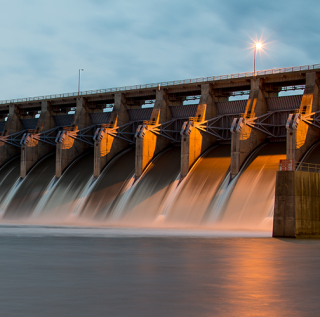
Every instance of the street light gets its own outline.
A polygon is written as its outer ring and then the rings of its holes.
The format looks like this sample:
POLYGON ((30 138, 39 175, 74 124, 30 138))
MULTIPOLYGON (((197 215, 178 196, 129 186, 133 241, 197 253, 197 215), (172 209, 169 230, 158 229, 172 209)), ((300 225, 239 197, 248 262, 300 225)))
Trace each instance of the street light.
POLYGON ((78 84, 78 99, 80 99, 80 72, 85 70, 83 69, 79 69, 79 73, 78 84))
POLYGON ((255 43, 254 48, 254 75, 255 77, 256 69, 256 54, 257 48, 258 50, 262 48, 262 43, 258 42, 259 43, 255 43))

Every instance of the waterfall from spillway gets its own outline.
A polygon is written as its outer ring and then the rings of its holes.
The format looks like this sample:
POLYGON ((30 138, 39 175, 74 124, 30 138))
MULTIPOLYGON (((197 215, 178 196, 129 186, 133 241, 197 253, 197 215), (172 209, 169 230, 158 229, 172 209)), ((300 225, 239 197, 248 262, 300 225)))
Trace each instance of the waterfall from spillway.
POLYGON ((81 196, 93 174, 93 152, 88 152, 71 164, 63 174, 52 189, 50 195, 49 194, 46 201, 43 205, 43 208, 38 217, 39 217, 41 221, 57 222, 59 223, 65 221, 73 212, 79 202, 81 196))
POLYGON ((180 171, 180 161, 181 149, 177 147, 173 147, 160 154, 148 167, 144 174, 131 189, 128 195, 123 195, 123 202, 119 201, 115 207, 111 212, 111 218, 122 224, 126 224, 139 225, 143 226, 152 224, 161 212, 164 202, 168 199, 168 195, 180 171), (112 217, 112 213, 117 214, 116 218, 112 217))
MULTIPOLYGON (((45 190, 51 180, 54 176, 55 172, 55 154, 51 154, 46 157, 38 162, 31 170, 23 180, 21 179, 21 183, 13 195, 5 211, 4 218, 14 218, 21 217, 25 218, 30 216, 39 201, 44 193, 45 190)), ((20 159, 19 162, 20 165, 20 159)))
MULTIPOLYGON (((55 178, 55 154, 49 155, 36 164, 23 180, 19 178, 19 157, 0 168, 0 200, 2 215, 5 220, 28 218, 29 223, 65 224, 70 223, 133 226, 192 227, 211 227, 221 229, 229 229, 270 230, 271 219, 273 210, 275 178, 279 160, 285 158, 285 143, 268 143, 254 152, 244 165, 241 172, 231 181, 230 174, 230 145, 216 145, 201 156, 184 179, 180 177, 180 167, 181 151, 180 147, 170 147, 156 156, 139 179, 134 179, 135 157, 135 149, 129 148, 112 159, 96 180, 93 176, 93 153, 89 152, 81 156, 70 165, 59 179, 55 178)), ((313 148, 308 157, 312 162, 317 160, 320 146, 313 148)))
POLYGON ((221 145, 215 147, 207 152, 204 156, 200 158, 187 177, 179 186, 177 195, 168 209, 165 221, 169 224, 178 224, 199 225, 202 221, 205 214, 210 203, 214 197, 217 190, 226 175, 230 165, 230 145, 221 145))
POLYGON ((0 206, 1 214, 3 214, 5 209, 4 204, 8 203, 8 196, 12 188, 19 178, 20 174, 20 157, 16 157, 4 165, 0 170, 0 206))
POLYGON ((134 149, 131 149, 122 153, 109 163, 103 171, 97 181, 94 187, 88 197, 81 211, 81 216, 91 219, 94 218, 103 220, 109 215, 113 205, 125 194, 125 187, 127 183, 134 175, 135 159, 135 153, 134 149))
MULTIPOLYGON (((256 157, 252 162, 240 176, 227 203, 226 209, 218 222, 217 226, 223 229, 227 229, 272 230, 272 219, 275 193, 274 192, 276 176, 276 172, 278 169, 280 159, 285 159, 286 147, 286 143, 269 143, 258 152, 256 157)), ((210 212, 214 213, 215 209, 210 212)))

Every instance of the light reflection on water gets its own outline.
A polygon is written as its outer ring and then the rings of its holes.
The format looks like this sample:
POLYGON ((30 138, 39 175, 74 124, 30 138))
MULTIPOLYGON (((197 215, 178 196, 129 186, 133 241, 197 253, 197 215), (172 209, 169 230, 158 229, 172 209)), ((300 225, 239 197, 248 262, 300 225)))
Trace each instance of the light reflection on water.
POLYGON ((1 315, 6 316, 220 316, 317 316, 320 306, 319 298, 320 284, 320 240, 298 240, 263 238, 250 238, 249 236, 259 236, 257 232, 233 232, 234 237, 227 237, 221 232, 213 232, 209 230, 179 230, 135 228, 51 227, 16 225, 1 225, 0 230, 0 281, 1 315))

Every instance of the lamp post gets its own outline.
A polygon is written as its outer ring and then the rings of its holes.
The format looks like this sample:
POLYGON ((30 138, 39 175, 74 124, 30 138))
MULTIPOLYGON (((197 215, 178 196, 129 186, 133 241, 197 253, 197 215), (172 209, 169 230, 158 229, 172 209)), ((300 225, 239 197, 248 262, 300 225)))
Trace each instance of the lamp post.
POLYGON ((255 43, 254 48, 254 77, 256 73, 256 55, 257 49, 261 49, 262 45, 259 41, 258 43, 255 43))
POLYGON ((83 69, 79 69, 78 85, 78 99, 80 99, 80 72, 85 70, 83 69))

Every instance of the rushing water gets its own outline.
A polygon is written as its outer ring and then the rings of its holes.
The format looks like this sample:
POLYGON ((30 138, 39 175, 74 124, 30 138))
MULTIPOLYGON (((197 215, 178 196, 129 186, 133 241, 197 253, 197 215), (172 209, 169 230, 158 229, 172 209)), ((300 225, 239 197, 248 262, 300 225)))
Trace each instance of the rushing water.
POLYGON ((52 154, 41 160, 31 171, 30 171, 17 190, 11 199, 6 209, 5 213, 4 218, 21 217, 29 217, 32 213, 37 204, 43 195, 45 190, 48 185, 50 181, 55 175, 55 156, 56 155, 52 154))
POLYGON ((44 205, 42 211, 39 215, 40 218, 44 218, 53 221, 62 222, 71 215, 75 209, 83 192, 91 179, 93 172, 93 152, 88 152, 75 161, 64 173, 53 188, 44 205))
POLYGON ((275 191, 276 172, 279 167, 279 159, 285 159, 286 147, 286 143, 269 143, 258 152, 256 157, 253 161, 240 176, 236 184, 230 197, 227 201, 227 207, 219 223, 222 228, 245 229, 256 230, 254 229, 272 230, 272 220, 275 191))
POLYGON ((93 218, 105 219, 109 214, 112 206, 117 199, 121 199, 121 195, 127 182, 134 175, 135 159, 135 153, 134 149, 130 149, 129 151, 122 154, 116 158, 106 167, 97 181, 93 189, 88 196, 89 196, 82 210, 82 216, 90 219, 93 218))
POLYGON ((119 203, 122 207, 120 219, 122 223, 128 223, 138 225, 142 225, 149 224, 156 220, 164 206, 161 205, 168 199, 168 195, 170 192, 170 188, 174 183, 180 171, 180 148, 174 147, 159 155, 148 167, 142 178, 135 184, 126 200, 124 204, 119 203))
POLYGON ((3 166, 0 170, 0 203, 2 207, 4 201, 10 190, 15 183, 18 179, 20 175, 20 157, 16 157, 3 166))
POLYGON ((207 209, 215 195, 216 191, 226 175, 230 165, 230 145, 224 145, 215 147, 209 151, 198 161, 185 180, 181 184, 175 197, 167 213, 166 222, 171 223, 194 225, 199 225, 201 222, 207 209))
POLYGON ((237 234, 237 238, 213 237, 211 231, 190 232, 174 230, 168 231, 154 229, 150 230, 65 228, 35 227, 0 227, 0 281, 1 316, 42 316, 78 316, 120 316, 125 317, 156 316, 215 316, 219 317, 258 316, 304 317, 317 316, 320 308, 319 296, 320 288, 320 241, 292 240, 264 238, 242 238, 238 232, 228 232, 230 236, 237 234))
MULTIPOLYGON (((70 165, 59 179, 54 178, 55 158, 53 154, 38 162, 25 179, 19 179, 15 190, 7 191, 18 177, 18 159, 11 162, 0 170, 4 177, 0 187, 2 204, 0 209, 5 211, 4 220, 28 218, 28 223, 67 224, 78 223, 111 226, 172 227, 209 227, 221 229, 271 230, 273 210, 275 180, 279 159, 285 158, 285 143, 268 143, 253 153, 244 166, 243 171, 230 182, 229 168, 230 164, 230 145, 215 146, 209 150, 198 160, 184 179, 179 176, 181 149, 177 147, 168 148, 157 156, 149 165, 140 179, 134 180, 135 149, 129 149, 120 154, 109 163, 96 180, 93 176, 93 153, 89 152, 81 156, 70 165)), ((317 157, 318 146, 308 155, 317 157)))

